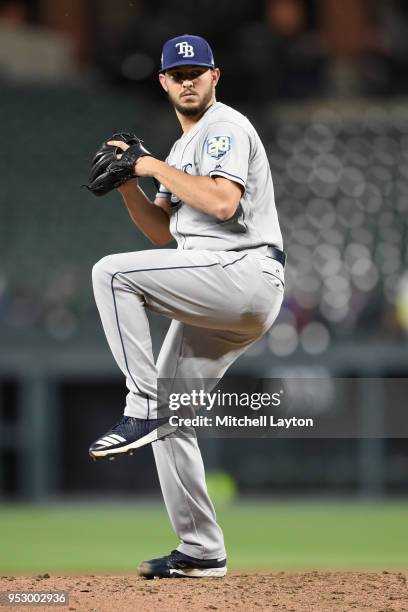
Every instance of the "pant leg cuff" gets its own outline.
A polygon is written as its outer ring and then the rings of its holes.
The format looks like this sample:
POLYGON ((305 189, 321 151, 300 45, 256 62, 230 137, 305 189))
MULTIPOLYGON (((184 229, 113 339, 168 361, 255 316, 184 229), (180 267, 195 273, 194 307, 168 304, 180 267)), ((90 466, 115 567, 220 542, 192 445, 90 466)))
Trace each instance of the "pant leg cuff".
POLYGON ((157 400, 135 395, 134 394, 129 402, 128 396, 124 414, 126 416, 142 419, 157 419, 157 400))
POLYGON ((215 549, 214 552, 209 551, 209 549, 204 549, 203 547, 190 545, 182 543, 177 548, 178 551, 191 557, 202 560, 207 559, 211 559, 222 560, 226 558, 226 553, 225 549, 215 549))

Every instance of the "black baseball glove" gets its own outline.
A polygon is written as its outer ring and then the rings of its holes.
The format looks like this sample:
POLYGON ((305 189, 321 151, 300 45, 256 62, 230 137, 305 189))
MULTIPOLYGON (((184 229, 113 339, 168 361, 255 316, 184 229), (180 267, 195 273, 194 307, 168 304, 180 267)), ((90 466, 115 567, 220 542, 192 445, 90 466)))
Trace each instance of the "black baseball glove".
POLYGON ((140 157, 152 155, 142 144, 142 140, 132 134, 125 132, 121 132, 113 135, 105 141, 95 155, 92 161, 89 183, 86 187, 96 196, 103 196, 115 189, 130 179, 135 177, 134 169, 134 165, 140 157), (116 140, 124 141, 130 147, 125 151, 114 145, 108 145, 107 142, 116 140), (123 155, 119 160, 116 155, 123 155))

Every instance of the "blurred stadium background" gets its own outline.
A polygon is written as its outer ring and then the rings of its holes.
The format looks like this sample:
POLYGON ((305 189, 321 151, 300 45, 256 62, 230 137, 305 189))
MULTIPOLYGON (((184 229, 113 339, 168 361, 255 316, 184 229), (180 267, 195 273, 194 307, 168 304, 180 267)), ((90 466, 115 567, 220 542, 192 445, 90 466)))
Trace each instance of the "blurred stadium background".
MULTIPOLYGON (((171 0, 88 0, 0 0, 0 74, 3 145, 0 152, 3 179, 0 197, 0 529, 2 570, 132 568, 127 536, 134 529, 133 546, 146 556, 163 553, 163 542, 174 542, 160 500, 158 483, 150 448, 132 459, 92 465, 87 456, 88 443, 122 414, 125 386, 108 349, 92 297, 91 266, 105 254, 151 248, 132 223, 116 193, 98 202, 79 186, 87 181, 89 161, 98 142, 117 129, 135 130, 162 159, 178 134, 178 126, 156 80, 162 43, 168 38, 188 31, 208 38, 223 73, 217 97, 247 114, 260 133, 269 157, 288 259, 285 302, 275 327, 231 370, 234 375, 265 377, 279 374, 377 379, 376 393, 361 393, 362 418, 382 418, 387 410, 386 377, 407 377, 408 281, 408 8, 403 0, 222 0, 171 0), (108 528, 124 535, 116 555, 92 548, 108 528), (117 502, 100 510, 100 500, 117 502), (154 551, 147 546, 154 531, 154 551)), ((382 439, 380 430, 377 439, 283 440, 203 440, 201 445, 220 516, 236 567, 407 565, 408 553, 402 534, 408 479, 408 449, 405 439, 382 439), (256 542, 242 536, 259 520, 256 542), (320 498, 311 506, 298 499, 320 498), (297 501, 276 504, 273 500, 293 498, 297 501)), ((152 332, 156 350, 169 323, 152 315, 152 332)))

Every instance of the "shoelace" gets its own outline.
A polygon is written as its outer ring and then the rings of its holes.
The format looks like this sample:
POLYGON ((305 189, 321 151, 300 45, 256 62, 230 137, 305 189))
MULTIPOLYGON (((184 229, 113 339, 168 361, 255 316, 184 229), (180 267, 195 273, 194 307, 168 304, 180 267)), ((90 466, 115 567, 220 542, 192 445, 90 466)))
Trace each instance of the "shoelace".
POLYGON ((177 550, 173 550, 167 557, 169 559, 175 559, 178 561, 183 560, 184 558, 181 552, 177 550))
POLYGON ((111 430, 113 431, 119 428, 123 425, 126 425, 130 418, 131 417, 126 416, 123 416, 121 420, 115 425, 113 426, 111 430))

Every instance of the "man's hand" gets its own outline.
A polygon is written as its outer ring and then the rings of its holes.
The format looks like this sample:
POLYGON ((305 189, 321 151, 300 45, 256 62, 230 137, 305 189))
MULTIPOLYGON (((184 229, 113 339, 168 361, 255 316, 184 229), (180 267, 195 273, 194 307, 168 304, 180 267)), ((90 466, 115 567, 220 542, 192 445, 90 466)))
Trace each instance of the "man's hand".
MULTIPOLYGON (((129 145, 124 142, 115 140, 112 140, 107 142, 107 144, 111 146, 115 146, 122 149, 124 151, 126 151, 129 147, 129 145)), ((121 155, 117 155, 117 158, 120 159, 121 157, 121 155)))
MULTIPOLYGON (((139 158, 136 162, 134 166, 134 172, 136 177, 145 177, 154 176, 154 164, 155 158, 151 156, 144 156, 139 158)), ((123 141, 112 140, 107 143, 109 145, 115 146, 125 151, 130 147, 123 141)), ((121 159, 122 155, 117 155, 117 159, 121 159)))
POLYGON ((92 161, 89 183, 86 187, 96 196, 103 196, 127 182, 135 178, 135 165, 138 159, 147 156, 151 156, 151 154, 143 145, 143 141, 135 135, 126 132, 114 134, 107 142, 105 141, 96 153, 92 161), (120 151, 124 152, 118 155, 120 151))
MULTIPOLYGON (((122 196, 125 196, 133 191, 133 186, 131 182, 127 181, 121 185, 119 185, 117 189, 122 196)), ((120 141, 108 141, 107 145, 116 146, 124 151, 130 146, 125 143, 120 141)), ((121 159, 122 155, 118 154, 116 155, 117 159, 121 159)), ((135 179, 137 180, 137 178, 135 175, 135 179)))

